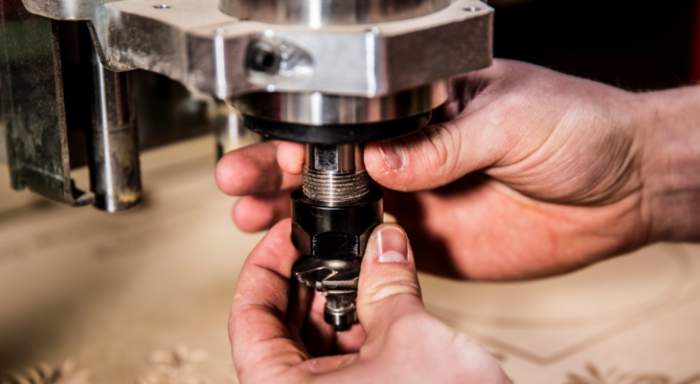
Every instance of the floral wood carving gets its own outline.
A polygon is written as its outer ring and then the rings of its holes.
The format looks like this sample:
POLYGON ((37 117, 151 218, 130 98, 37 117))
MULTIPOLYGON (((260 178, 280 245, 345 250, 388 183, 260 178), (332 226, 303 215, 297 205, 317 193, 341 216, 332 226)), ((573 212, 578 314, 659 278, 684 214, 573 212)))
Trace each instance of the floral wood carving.
POLYGON ((40 363, 35 367, 18 371, 11 371, 4 373, 0 373, 0 384, 91 384, 89 370, 84 370, 76 371, 74 362, 71 360, 67 360, 59 366, 54 366, 44 363, 40 363))
POLYGON ((196 365, 206 360, 207 356, 206 352, 199 350, 191 350, 183 344, 170 351, 159 350, 151 353, 150 358, 152 365, 151 369, 135 380, 137 384, 211 384, 211 380, 206 376, 197 372, 195 368, 196 365))

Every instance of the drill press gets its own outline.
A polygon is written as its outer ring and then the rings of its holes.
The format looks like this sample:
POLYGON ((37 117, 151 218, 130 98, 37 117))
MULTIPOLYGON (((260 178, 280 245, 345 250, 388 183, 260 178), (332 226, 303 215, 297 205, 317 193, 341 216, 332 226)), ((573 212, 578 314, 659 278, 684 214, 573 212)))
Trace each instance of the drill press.
MULTIPOLYGON (((322 292, 326 295, 325 320, 342 331, 356 321, 355 302, 360 265, 370 233, 382 220, 382 191, 371 182, 363 164, 363 144, 397 137, 419 130, 429 122, 432 111, 447 100, 447 78, 491 65, 493 10, 480 0, 165 0, 160 4, 145 0, 1 0, 0 24, 19 23, 26 32, 0 41, 0 79, 32 80, 34 92, 27 93, 24 86, 1 88, 0 157, 13 171, 13 184, 75 206, 93 203, 100 190, 85 193, 75 188, 70 177, 70 167, 79 150, 68 137, 74 130, 104 131, 104 122, 119 121, 120 106, 132 105, 132 93, 94 83, 104 102, 93 109, 92 129, 72 126, 79 111, 65 106, 84 104, 69 89, 90 71, 61 71, 71 63, 76 44, 89 45, 90 60, 84 63, 109 79, 122 77, 119 73, 137 69, 158 73, 184 85, 192 92, 225 101, 235 108, 243 126, 266 137, 304 143, 306 152, 302 187, 292 192, 293 218, 292 240, 304 256, 292 270, 297 280, 322 292), (17 46, 34 53, 5 63, 17 46), (27 117, 39 105, 47 118, 37 122, 27 117), (18 17, 1 11, 9 8, 21 10, 18 17)), ((86 144, 95 165, 109 164, 110 184, 121 185, 139 174, 138 161, 110 161, 114 159, 138 159, 138 145, 120 145, 115 135, 102 135, 86 144)))

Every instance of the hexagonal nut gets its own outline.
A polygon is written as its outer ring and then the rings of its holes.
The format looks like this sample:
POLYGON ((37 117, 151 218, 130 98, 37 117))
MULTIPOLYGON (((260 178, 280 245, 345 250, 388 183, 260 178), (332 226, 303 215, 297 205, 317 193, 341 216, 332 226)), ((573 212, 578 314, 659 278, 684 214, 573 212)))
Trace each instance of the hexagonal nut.
POLYGON ((349 259, 363 256, 370 235, 373 229, 382 222, 382 191, 374 185, 366 200, 351 205, 328 207, 310 201, 304 196, 301 187, 292 193, 293 212, 292 223, 292 242, 302 254, 330 260, 337 259, 349 259))
POLYGON ((319 233, 312 236, 297 223, 293 223, 292 228, 292 241, 296 248, 303 254, 326 259, 351 259, 363 256, 366 248, 367 242, 372 231, 378 224, 375 224, 368 228, 360 235, 344 232, 339 232, 335 231, 319 233))

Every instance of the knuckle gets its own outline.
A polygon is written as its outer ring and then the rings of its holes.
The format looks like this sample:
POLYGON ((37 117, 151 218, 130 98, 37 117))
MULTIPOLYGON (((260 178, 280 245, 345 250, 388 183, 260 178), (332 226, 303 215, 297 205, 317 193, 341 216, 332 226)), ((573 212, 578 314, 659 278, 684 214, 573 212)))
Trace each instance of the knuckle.
POLYGON ((522 110, 532 103, 532 96, 527 91, 521 90, 517 90, 513 92, 509 92, 501 96, 499 104, 498 112, 502 113, 506 113, 506 111, 522 110))
POLYGON ((423 147, 424 149, 422 155, 425 162, 431 169, 436 170, 438 174, 449 174, 455 171, 458 165, 458 160, 460 157, 460 132, 455 123, 444 123, 442 124, 437 124, 426 127, 423 131, 428 145, 423 147))
POLYGON ((415 278, 407 276, 403 276, 389 281, 371 283, 363 292, 363 294, 360 299, 366 304, 375 304, 383 301, 389 298, 401 295, 409 295, 414 296, 421 300, 422 297, 421 290, 419 285, 415 278))

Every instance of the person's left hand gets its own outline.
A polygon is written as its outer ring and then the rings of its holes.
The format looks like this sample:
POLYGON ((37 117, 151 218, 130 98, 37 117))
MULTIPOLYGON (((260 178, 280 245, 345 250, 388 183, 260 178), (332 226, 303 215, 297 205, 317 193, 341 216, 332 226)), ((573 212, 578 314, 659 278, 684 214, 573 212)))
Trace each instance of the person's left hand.
POLYGON ((232 305, 229 328, 234 363, 241 383, 427 383, 510 383, 494 357, 468 337, 453 330, 429 314, 423 307, 412 250, 402 228, 394 224, 383 224, 375 229, 368 243, 361 269, 357 302, 357 312, 361 324, 354 324, 349 331, 337 333, 323 319, 324 298, 305 287, 290 283, 292 265, 301 257, 290 241, 291 222, 287 218, 274 226, 247 259, 239 277, 232 305))

